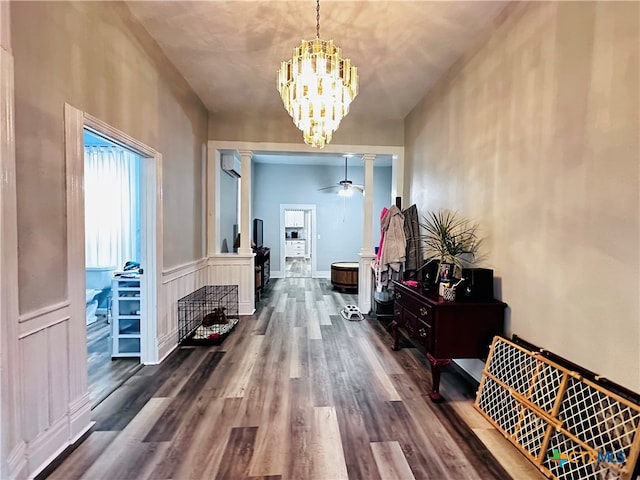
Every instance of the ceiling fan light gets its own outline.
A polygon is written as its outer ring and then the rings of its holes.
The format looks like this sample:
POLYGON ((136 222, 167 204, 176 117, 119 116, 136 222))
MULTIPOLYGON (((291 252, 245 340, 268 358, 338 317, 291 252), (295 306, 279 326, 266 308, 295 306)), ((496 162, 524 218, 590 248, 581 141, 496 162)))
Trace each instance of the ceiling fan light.
POLYGON ((305 143, 320 148, 331 141, 332 135, 337 129, 343 117, 348 114, 350 104, 358 93, 358 81, 357 68, 351 64, 351 60, 341 58, 341 49, 334 44, 332 40, 326 41, 319 38, 319 0, 317 0, 317 37, 312 40, 302 40, 300 46, 295 48, 292 59, 281 63, 278 75, 278 89, 285 108, 292 118, 295 125, 302 131, 305 143))
POLYGON ((353 194, 353 190, 347 186, 345 186, 345 187, 338 190, 338 195, 342 197, 351 197, 353 194))

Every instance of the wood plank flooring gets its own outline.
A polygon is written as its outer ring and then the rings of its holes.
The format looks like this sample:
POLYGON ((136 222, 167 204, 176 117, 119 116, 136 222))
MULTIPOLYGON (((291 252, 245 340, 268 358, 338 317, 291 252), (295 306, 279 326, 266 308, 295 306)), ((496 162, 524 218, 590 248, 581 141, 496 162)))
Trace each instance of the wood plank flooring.
POLYGON ((92 433, 53 470, 45 471, 40 477, 65 480, 82 479, 327 479, 405 480, 418 479, 536 479, 545 478, 505 439, 500 436, 471 406, 476 390, 452 368, 444 369, 440 388, 446 402, 434 405, 427 396, 432 381, 424 355, 408 345, 397 353, 390 349, 391 337, 378 320, 346 321, 338 313, 344 305, 357 303, 356 296, 333 291, 328 280, 289 278, 271 281, 254 315, 243 317, 233 333, 220 346, 179 348, 160 365, 145 366, 92 411, 96 423, 92 433))
POLYGON ((110 332, 111 326, 108 322, 106 316, 98 316, 98 320, 87 326, 88 379, 91 405, 96 406, 135 373, 141 366, 139 359, 133 358, 111 358, 111 344, 112 340, 110 332))
POLYGON ((294 278, 311 277, 311 258, 292 257, 288 257, 285 261, 285 270, 287 278, 294 278))

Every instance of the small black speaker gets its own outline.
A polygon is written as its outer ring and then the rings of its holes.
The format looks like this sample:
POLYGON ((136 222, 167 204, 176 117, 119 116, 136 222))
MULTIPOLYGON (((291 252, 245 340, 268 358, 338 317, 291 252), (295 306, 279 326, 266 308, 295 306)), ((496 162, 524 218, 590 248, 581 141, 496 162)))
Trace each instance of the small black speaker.
POLYGON ((463 280, 462 284, 460 285, 461 289, 457 293, 457 299, 464 301, 490 301, 494 300, 493 283, 493 270, 484 268, 463 268, 461 276, 463 280))
POLYGON ((420 275, 417 277, 422 279, 422 284, 423 288, 429 290, 433 288, 437 289, 436 284, 437 284, 436 280, 438 276, 439 261, 435 260, 429 260, 423 264, 423 265, 419 270, 420 275))

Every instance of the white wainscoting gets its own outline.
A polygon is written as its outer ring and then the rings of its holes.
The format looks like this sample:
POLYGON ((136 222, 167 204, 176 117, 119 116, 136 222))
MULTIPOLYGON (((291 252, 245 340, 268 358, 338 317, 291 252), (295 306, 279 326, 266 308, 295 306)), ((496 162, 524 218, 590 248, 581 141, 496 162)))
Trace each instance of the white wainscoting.
POLYGON ((178 300, 205 285, 208 277, 207 258, 199 260, 165 270, 162 274, 162 282, 161 293, 158 303, 158 323, 157 327, 159 358, 160 362, 166 358, 176 347, 178 343, 178 327, 177 304, 178 300))
MULTIPOLYGON (((91 426, 90 417, 90 401, 87 391, 72 399, 72 383, 77 383, 77 377, 84 377, 86 373, 86 364, 77 365, 71 362, 73 349, 86 349, 86 343, 71 346, 71 319, 69 302, 65 301, 19 316, 19 347, 22 408, 23 412, 21 426, 22 434, 26 444, 24 452, 28 470, 32 476, 55 458, 58 454, 91 426)), ((74 320, 82 323, 85 317, 74 320)))
POLYGON ((255 276, 253 267, 254 263, 254 255, 220 254, 162 271, 162 292, 158 307, 158 323, 157 327, 159 355, 160 362, 175 349, 178 343, 178 326, 177 301, 181 298, 206 285, 239 285, 239 315, 251 315, 254 311, 254 294, 255 276))
POLYGON ((7 471, 6 478, 11 479, 25 478, 27 476, 26 447, 26 443, 20 441, 9 454, 6 461, 7 463, 6 467, 7 471))
POLYGON ((239 254, 217 254, 209 257, 209 266, 208 285, 238 285, 239 306, 239 315, 250 315, 254 313, 255 309, 255 285, 254 254, 245 255, 239 254))
POLYGON ((360 253, 358 279, 358 306, 361 312, 366 313, 371 312, 371 301, 373 285, 371 262, 376 256, 374 253, 360 253))

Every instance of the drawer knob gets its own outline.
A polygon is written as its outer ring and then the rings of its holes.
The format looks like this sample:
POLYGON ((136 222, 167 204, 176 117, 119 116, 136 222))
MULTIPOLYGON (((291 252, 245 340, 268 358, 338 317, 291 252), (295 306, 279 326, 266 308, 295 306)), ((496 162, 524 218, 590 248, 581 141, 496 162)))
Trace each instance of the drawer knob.
POLYGON ((428 314, 428 309, 424 307, 421 307, 419 311, 420 315, 426 317, 428 314))
POLYGON ((394 296, 395 299, 398 300, 401 298, 401 294, 399 293, 395 293, 394 296))
POLYGON ((421 327, 418 331, 419 336, 423 338, 427 336, 427 332, 426 329, 421 327))

